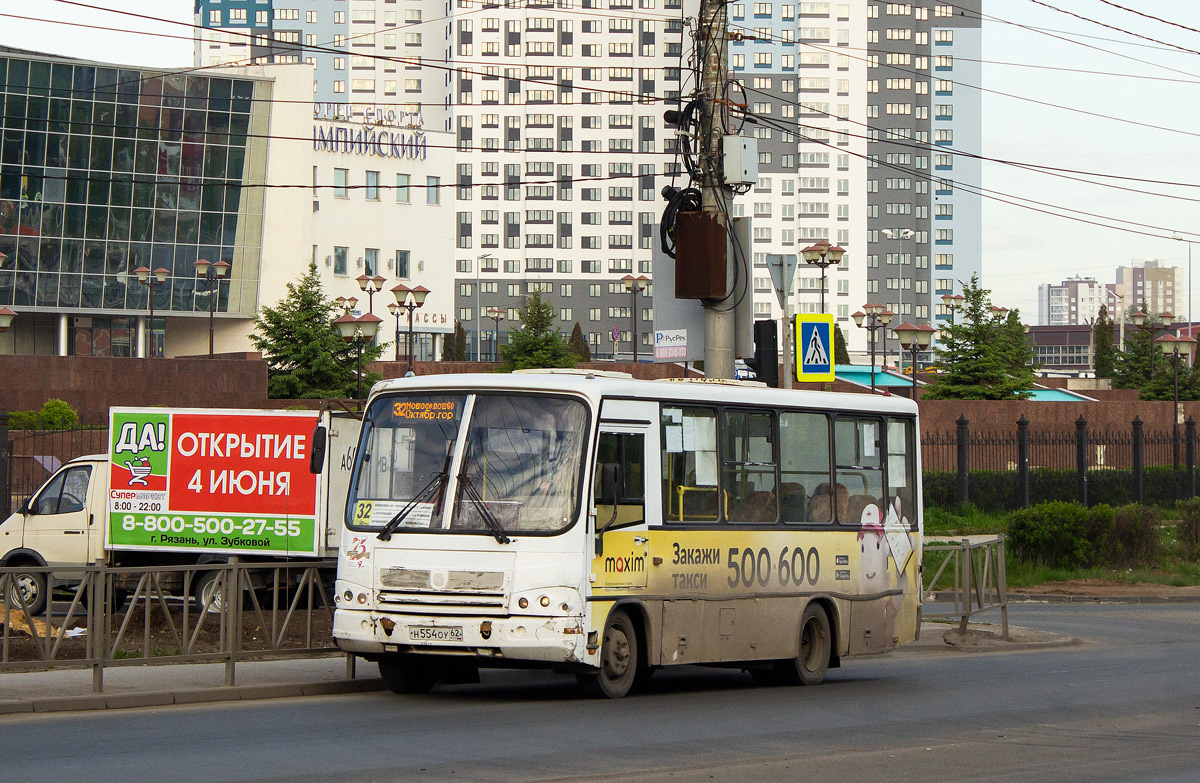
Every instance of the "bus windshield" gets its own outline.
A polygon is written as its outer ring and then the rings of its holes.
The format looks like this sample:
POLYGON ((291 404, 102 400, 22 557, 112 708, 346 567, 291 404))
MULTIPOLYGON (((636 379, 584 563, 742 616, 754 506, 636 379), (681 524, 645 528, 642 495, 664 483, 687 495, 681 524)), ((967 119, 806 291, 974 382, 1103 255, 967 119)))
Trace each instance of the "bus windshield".
POLYGON ((557 532, 569 527, 578 514, 588 422, 587 407, 580 401, 562 397, 482 393, 474 395, 448 393, 388 396, 376 399, 368 410, 348 502, 347 525, 352 529, 397 532, 463 532, 495 535, 557 532), (449 520, 442 518, 449 485, 457 486, 449 520), (453 464, 449 456, 460 451, 458 439, 463 438, 461 464, 453 464))

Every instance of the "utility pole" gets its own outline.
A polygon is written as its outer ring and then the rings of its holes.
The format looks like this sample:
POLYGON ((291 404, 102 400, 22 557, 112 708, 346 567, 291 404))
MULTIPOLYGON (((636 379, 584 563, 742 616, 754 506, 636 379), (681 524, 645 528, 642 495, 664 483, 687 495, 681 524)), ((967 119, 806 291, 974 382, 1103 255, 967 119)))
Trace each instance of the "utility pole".
MULTIPOLYGON (((724 133, 720 119, 720 106, 728 73, 727 5, 717 0, 702 0, 696 45, 706 54, 701 63, 700 95, 701 135, 699 149, 701 209, 712 217, 722 229, 721 234, 728 238, 730 229, 728 218, 730 193, 724 186, 722 137, 724 133)), ((705 346, 705 373, 710 379, 734 379, 735 323, 735 303, 730 295, 735 278, 732 265, 735 261, 727 250, 729 243, 727 239, 721 250, 725 257, 726 283, 726 300, 704 300, 706 337, 705 346)))

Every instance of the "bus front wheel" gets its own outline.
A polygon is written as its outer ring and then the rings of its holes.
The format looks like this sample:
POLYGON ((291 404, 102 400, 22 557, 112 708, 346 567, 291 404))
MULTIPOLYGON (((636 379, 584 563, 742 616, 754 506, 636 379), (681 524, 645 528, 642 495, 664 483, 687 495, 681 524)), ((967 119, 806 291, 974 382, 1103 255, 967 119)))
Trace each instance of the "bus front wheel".
POLYGON ((439 680, 441 673, 440 665, 435 661, 425 656, 407 655, 392 655, 379 659, 378 666, 381 678, 388 689, 397 694, 421 694, 429 692, 439 680))
POLYGON ((832 647, 832 640, 829 618, 824 608, 819 604, 810 602, 806 607, 801 619, 800 628, 799 651, 795 659, 787 662, 780 672, 782 681, 790 685, 816 685, 823 681, 830 662, 832 647))
POLYGON ((598 672, 577 675, 578 682, 587 695, 599 698, 621 698, 627 694, 638 678, 639 653, 636 632, 632 621, 626 612, 618 609, 610 615, 605 626, 600 654, 600 666, 598 672))

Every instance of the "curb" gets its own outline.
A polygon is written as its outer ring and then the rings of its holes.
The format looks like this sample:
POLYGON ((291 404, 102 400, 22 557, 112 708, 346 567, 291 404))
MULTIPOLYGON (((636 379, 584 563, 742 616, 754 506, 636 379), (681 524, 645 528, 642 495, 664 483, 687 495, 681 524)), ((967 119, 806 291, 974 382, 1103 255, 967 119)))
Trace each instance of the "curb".
POLYGON ((300 683, 218 687, 154 692, 111 694, 95 694, 73 697, 52 697, 23 700, 0 700, 0 715, 137 708, 228 701, 242 701, 309 696, 319 696, 382 691, 384 687, 381 679, 370 678, 359 680, 347 680, 300 683))
MULTIPOLYGON (((1020 593, 1008 592, 1007 597, 1009 604, 1021 603, 1068 604, 1187 604, 1200 603, 1200 594, 1192 595, 1161 595, 1093 596, 1085 595, 1020 593)), ((941 603, 953 603, 956 596, 955 592, 943 591, 934 594, 933 601, 941 603)))

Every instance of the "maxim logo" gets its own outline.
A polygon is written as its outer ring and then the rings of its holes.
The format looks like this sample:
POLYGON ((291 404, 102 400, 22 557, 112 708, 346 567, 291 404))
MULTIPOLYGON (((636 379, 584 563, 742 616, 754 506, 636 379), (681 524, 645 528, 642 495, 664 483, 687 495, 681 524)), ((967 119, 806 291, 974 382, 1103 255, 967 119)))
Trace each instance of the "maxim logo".
POLYGON ((605 573, 645 572, 645 556, 631 556, 624 557, 606 557, 604 567, 605 573))

